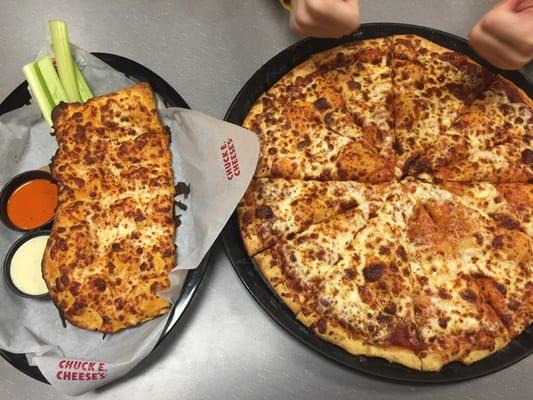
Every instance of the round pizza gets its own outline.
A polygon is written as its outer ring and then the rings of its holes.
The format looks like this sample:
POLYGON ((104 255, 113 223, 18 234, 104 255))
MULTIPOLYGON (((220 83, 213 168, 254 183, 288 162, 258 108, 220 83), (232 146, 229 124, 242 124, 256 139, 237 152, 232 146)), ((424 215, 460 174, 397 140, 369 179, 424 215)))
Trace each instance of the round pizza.
POLYGON ((305 326, 322 338, 353 354, 380 357, 421 371, 437 371, 454 360, 469 365, 503 348, 533 322, 533 101, 522 90, 500 75, 495 75, 471 59, 415 35, 400 35, 347 43, 312 56, 285 75, 257 100, 242 124, 259 136, 261 150, 255 177, 238 208, 240 230, 246 250, 274 291, 305 326))

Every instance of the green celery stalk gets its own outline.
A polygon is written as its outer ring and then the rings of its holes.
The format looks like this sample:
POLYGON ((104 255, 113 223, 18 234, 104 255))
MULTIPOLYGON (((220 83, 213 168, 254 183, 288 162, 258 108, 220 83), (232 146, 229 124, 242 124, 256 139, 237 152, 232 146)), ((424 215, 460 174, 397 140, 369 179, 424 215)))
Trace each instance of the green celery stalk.
POLYGON ((49 95, 46 85, 37 66, 37 63, 33 62, 24 66, 22 70, 31 89, 32 96, 37 102, 43 116, 51 129, 53 124, 52 122, 51 113, 56 104, 54 102, 49 95))
POLYGON ((55 105, 59 104, 61 102, 68 102, 68 98, 64 88, 61 82, 54 66, 50 57, 46 56, 36 61, 36 64, 45 85, 50 98, 51 98, 55 105))
POLYGON ((94 96, 93 95, 84 77, 76 63, 74 63, 75 74, 80 95, 81 100, 82 104, 94 96))
POLYGON ((66 23, 61 20, 49 20, 49 26, 52 43, 52 49, 55 54, 56 64, 59 76, 67 95, 69 102, 81 102, 81 99, 76 79, 74 64, 71 51, 66 23))

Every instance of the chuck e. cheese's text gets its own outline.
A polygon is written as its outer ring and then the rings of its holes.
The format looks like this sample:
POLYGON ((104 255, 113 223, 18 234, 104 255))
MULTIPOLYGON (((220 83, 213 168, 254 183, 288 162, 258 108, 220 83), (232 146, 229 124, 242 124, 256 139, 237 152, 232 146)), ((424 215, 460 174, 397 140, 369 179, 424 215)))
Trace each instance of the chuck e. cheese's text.
POLYGON ((223 161, 225 173, 228 180, 231 180, 235 177, 240 175, 240 171, 238 157, 236 151, 235 146, 231 138, 227 138, 224 142, 220 147, 222 160, 223 161))
POLYGON ((58 366, 58 370, 56 373, 56 379, 62 381, 92 381, 101 380, 106 378, 106 372, 105 363, 101 362, 84 361, 66 360, 64 359, 59 361, 58 366))

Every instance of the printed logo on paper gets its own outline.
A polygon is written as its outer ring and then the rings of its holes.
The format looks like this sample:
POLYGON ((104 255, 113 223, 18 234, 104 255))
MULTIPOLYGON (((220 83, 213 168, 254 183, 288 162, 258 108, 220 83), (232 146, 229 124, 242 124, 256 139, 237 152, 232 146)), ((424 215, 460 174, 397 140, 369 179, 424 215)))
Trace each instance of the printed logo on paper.
POLYGON ((94 381, 106 379, 106 372, 107 370, 104 362, 84 361, 61 359, 58 363, 58 369, 54 377, 59 381, 94 381))
POLYGON ((238 158, 234 143, 231 138, 227 138, 224 142, 220 147, 222 159, 227 180, 231 180, 235 177, 240 176, 240 171, 238 158))

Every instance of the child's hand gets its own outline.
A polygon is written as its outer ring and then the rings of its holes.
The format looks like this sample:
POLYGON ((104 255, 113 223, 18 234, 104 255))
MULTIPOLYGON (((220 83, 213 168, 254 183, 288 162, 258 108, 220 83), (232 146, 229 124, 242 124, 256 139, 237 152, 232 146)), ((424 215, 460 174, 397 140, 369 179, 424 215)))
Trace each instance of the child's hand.
POLYGON ((292 0, 290 10, 290 26, 293 31, 303 36, 308 36, 324 38, 327 37, 338 38, 351 33, 359 27, 359 0, 292 0))
POLYGON ((533 0, 503 0, 486 14, 473 28, 469 36, 470 43, 475 51, 495 66, 502 69, 518 69, 533 59, 533 0))

